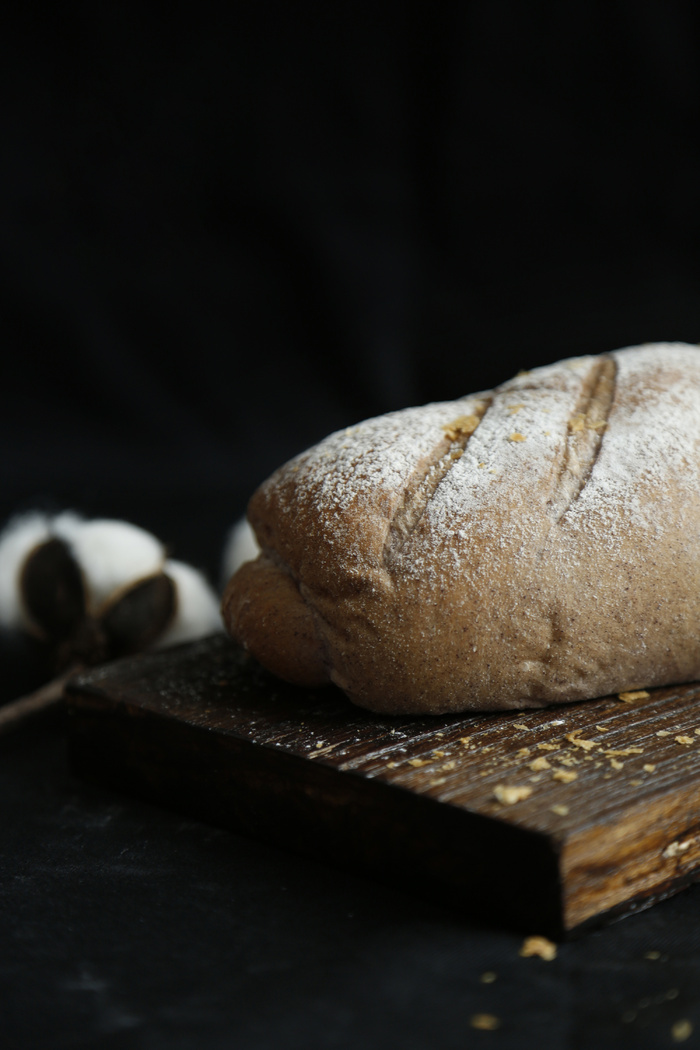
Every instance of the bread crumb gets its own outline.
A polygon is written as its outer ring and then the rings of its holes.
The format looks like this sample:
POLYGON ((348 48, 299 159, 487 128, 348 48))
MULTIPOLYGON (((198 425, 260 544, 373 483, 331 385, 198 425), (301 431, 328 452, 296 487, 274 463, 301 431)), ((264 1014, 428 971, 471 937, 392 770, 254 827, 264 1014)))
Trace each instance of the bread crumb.
POLYGON ((408 764, 416 768, 424 766, 430 763, 426 760, 425 760, 414 758, 416 759, 409 759, 408 764))
POLYGON ((450 441, 454 441, 463 436, 470 436, 476 429, 480 421, 480 416, 475 414, 472 414, 459 417, 450 423, 443 426, 443 430, 450 441))
POLYGON ((644 782, 640 779, 635 778, 629 781, 630 785, 636 787, 641 786, 644 782))
POLYGON ((618 694, 618 698, 624 702, 632 702, 639 699, 648 698, 650 695, 648 691, 644 690, 635 690, 637 691, 622 692, 618 694))
POLYGON ((552 767, 546 757, 541 756, 528 763, 529 767, 533 772, 538 772, 552 767))
POLYGON ((494 983, 497 979, 497 974, 492 971, 487 971, 482 973, 480 977, 480 982, 486 984, 494 983))
POLYGON ((456 761, 452 760, 447 762, 443 764, 439 767, 439 771, 442 772, 454 770, 456 767, 456 761))
POLYGON ((614 758, 610 758, 610 766, 614 769, 618 771, 624 768, 624 765, 625 764, 614 758))
POLYGON ((470 1022, 471 1027, 482 1030, 497 1030, 500 1026, 500 1019, 494 1015, 488 1014, 476 1014, 471 1017, 470 1022))
POLYGON ((528 798, 532 794, 533 788, 525 786, 511 786, 500 784, 495 786, 493 794, 497 801, 506 805, 511 805, 528 798))
POLYGON ((529 747, 525 747, 518 750, 516 754, 517 757, 526 757, 530 755, 531 752, 529 747))
POLYGON ((667 737, 671 735, 670 731, 661 730, 656 732, 656 736, 659 737, 667 737))
POLYGON ((610 727, 606 727, 601 725, 596 724, 595 727, 599 732, 604 733, 608 731, 610 727))
POLYGON ((689 736, 685 735, 678 735, 674 738, 677 743, 684 745, 689 745, 695 742, 693 738, 689 736))
POLYGON ((527 439, 524 435, 518 432, 515 432, 508 436, 508 440, 515 443, 519 442, 523 442, 527 439))
POLYGON ((557 954, 557 946, 553 942, 542 936, 532 936, 525 939, 518 954, 522 957, 528 957, 537 956, 547 961, 553 960, 557 954))
POLYGON ((566 735, 566 739, 575 746, 579 747, 587 751, 593 750, 594 748, 598 746, 595 741, 583 739, 579 735, 580 731, 574 731, 566 735))
POLYGON ((552 810, 550 811, 559 816, 567 816, 569 813, 569 807, 565 805, 556 804, 549 808, 552 810))
POLYGON ((560 745, 546 743, 537 744, 538 749, 545 750, 558 750, 560 745))
POLYGON ((446 752, 445 752, 441 750, 434 749, 432 752, 433 755, 439 758, 447 757, 446 756, 446 752))
POLYGON ((469 736, 465 737, 459 738, 459 742, 465 747, 469 745, 471 740, 471 736, 469 736))
POLYGON ((397 763, 395 761, 391 761, 387 763, 387 768, 393 769, 397 767, 397 763))
POLYGON ((557 770, 553 775, 552 779, 556 780, 563 783, 569 783, 576 779, 578 775, 575 771, 557 770))
POLYGON ((429 786, 433 786, 433 787, 442 785, 447 782, 445 777, 441 777, 439 778, 431 779, 429 782, 429 786))
POLYGON ((643 766, 643 770, 648 773, 651 773, 655 772, 656 768, 655 764, 648 763, 643 766))
POLYGON ((673 842, 662 852, 662 856, 666 859, 674 858, 685 852, 693 845, 694 839, 691 839, 681 842, 677 840, 673 842))
POLYGON ((609 749, 604 751, 604 754, 608 757, 626 757, 633 754, 642 754, 644 749, 637 747, 632 747, 625 749, 615 749, 617 750, 609 749))
POLYGON ((574 415, 568 424, 569 431, 573 433, 583 431, 585 424, 585 416, 581 413, 574 415))
POLYGON ((671 1028, 671 1034, 674 1041, 681 1042, 689 1038, 693 1031, 693 1026, 691 1021, 687 1019, 682 1019, 675 1022, 671 1028))
POLYGON ((526 724, 522 723, 514 723, 513 726, 514 728, 522 730, 528 730, 529 727, 526 724))

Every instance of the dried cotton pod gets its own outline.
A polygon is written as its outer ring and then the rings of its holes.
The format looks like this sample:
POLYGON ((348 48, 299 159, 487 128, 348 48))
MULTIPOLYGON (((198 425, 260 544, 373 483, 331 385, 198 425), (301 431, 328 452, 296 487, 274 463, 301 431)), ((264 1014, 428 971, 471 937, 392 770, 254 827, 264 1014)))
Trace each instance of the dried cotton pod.
POLYGON ((190 566, 168 559, 163 544, 149 532, 124 521, 100 519, 86 520, 71 512, 53 516, 34 512, 12 520, 0 537, 0 628, 33 635, 52 650, 56 672, 77 665, 88 665, 137 651, 188 641, 222 630, 217 598, 203 576, 190 566))

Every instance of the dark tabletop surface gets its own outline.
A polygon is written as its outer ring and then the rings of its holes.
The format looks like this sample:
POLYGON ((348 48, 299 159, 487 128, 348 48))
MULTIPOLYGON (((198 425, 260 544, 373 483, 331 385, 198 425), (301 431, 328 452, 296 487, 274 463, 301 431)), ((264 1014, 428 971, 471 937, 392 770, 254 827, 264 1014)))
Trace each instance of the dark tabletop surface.
MULTIPOLYGON (((412 6, 378 0, 320 14, 309 5, 232 4, 220 15, 206 5, 172 7, 166 18, 149 3, 15 5, 0 34, 3 163, 0 167, 0 517, 34 506, 125 518, 156 532, 176 555, 218 579, 225 536, 256 484, 281 462, 331 431, 377 413, 492 387, 521 368, 640 342, 700 339, 700 14, 690 0, 522 5, 518 1, 412 6)), ((554 961, 518 957, 521 937, 472 924, 442 908, 78 781, 67 767, 61 722, 0 739, 0 1037, 3 1047, 251 1048, 278 1047, 660 1047, 700 1035, 700 890, 696 888, 562 948, 554 961), (481 1012, 500 1018, 498 1030, 475 1030, 470 1019, 481 1012)), ((17 697, 38 672, 2 648, 1 700, 17 697)))
POLYGON ((700 1025, 700 887, 695 886, 649 910, 560 946, 555 960, 519 957, 523 937, 467 922, 454 912, 408 895, 81 782, 67 768, 63 727, 56 723, 5 739, 1 752, 0 933, 2 943, 3 1046, 56 1049, 73 1047, 194 1048, 437 1047, 659 1047, 675 1045, 673 1030, 680 1023, 700 1025), (490 1032, 471 1027, 479 1013, 497 1017, 501 1027, 490 1032))

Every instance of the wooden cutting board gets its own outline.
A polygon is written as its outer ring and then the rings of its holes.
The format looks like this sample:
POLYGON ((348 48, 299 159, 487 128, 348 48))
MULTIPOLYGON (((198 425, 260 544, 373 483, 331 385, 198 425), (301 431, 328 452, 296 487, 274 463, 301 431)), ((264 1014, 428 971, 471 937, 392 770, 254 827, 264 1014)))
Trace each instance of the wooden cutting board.
POLYGON ((412 718, 377 716, 353 706, 334 688, 308 692, 273 679, 227 639, 220 636, 166 652, 125 659, 73 679, 68 688, 70 757, 79 774, 214 824, 234 829, 452 904, 488 922, 559 938, 599 921, 644 907, 681 889, 700 874, 700 684, 654 690, 628 700, 610 697, 532 712, 412 718))

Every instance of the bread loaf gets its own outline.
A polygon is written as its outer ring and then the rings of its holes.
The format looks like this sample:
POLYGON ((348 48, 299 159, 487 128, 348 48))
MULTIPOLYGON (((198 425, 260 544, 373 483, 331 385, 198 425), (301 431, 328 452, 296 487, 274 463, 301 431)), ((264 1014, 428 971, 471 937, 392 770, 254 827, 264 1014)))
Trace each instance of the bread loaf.
POLYGON ((335 682, 356 704, 380 712, 401 714, 537 707, 700 677, 700 348, 684 344, 656 344, 572 359, 521 374, 493 391, 392 413, 337 432, 280 468, 254 494, 247 513, 263 553, 239 569, 227 586, 222 610, 229 630, 268 670, 303 686, 335 682))

